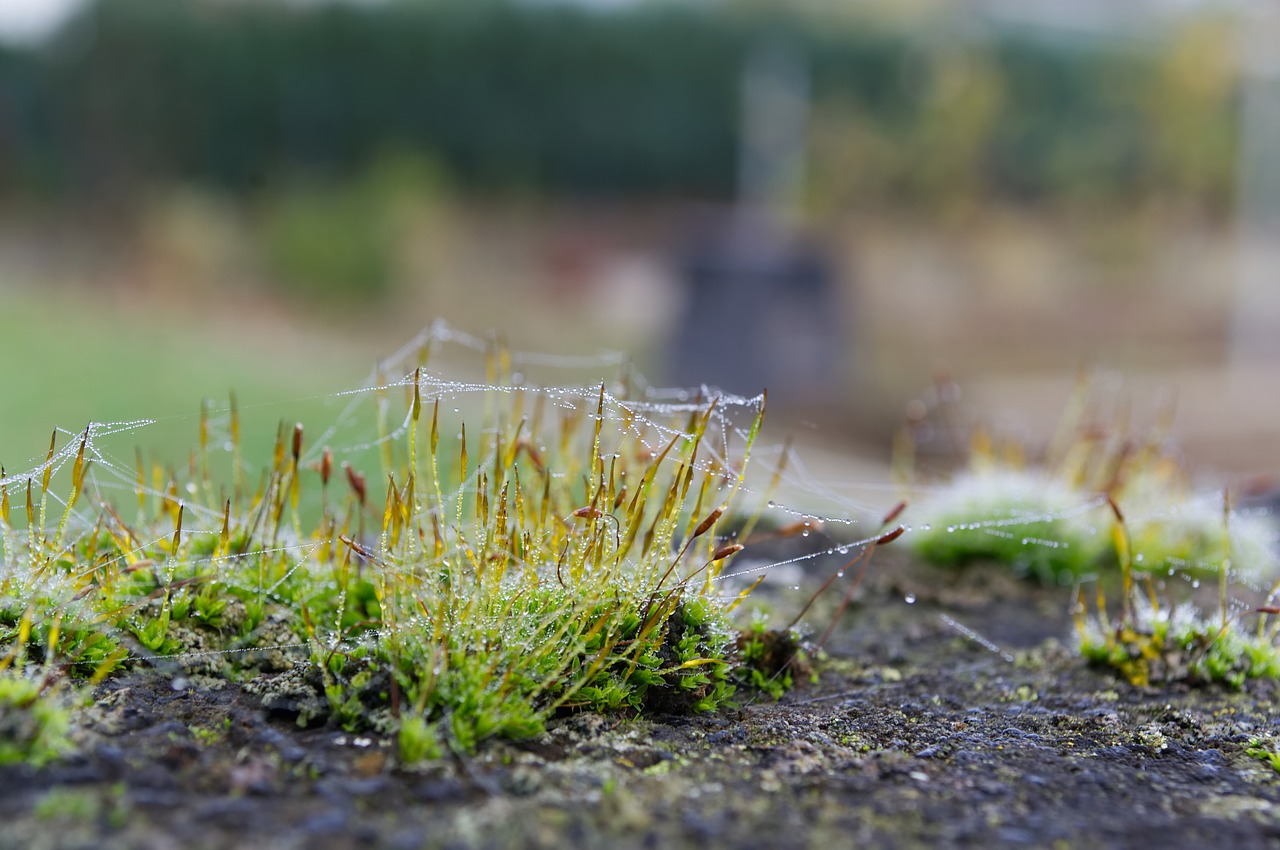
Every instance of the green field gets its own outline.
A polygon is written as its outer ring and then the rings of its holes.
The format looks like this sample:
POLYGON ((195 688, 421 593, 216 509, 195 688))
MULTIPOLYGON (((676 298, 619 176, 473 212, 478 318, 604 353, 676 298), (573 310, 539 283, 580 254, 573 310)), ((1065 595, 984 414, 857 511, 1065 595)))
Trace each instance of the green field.
POLYGON ((32 467, 43 459, 53 427, 77 433, 88 423, 155 419, 147 428, 111 437, 107 450, 131 463, 135 446, 144 445, 151 456, 166 463, 182 464, 198 441, 201 400, 210 399, 213 411, 227 410, 230 391, 235 391, 242 414, 245 452, 250 459, 269 452, 278 422, 303 421, 314 435, 331 422, 346 401, 331 394, 363 385, 376 356, 371 346, 316 329, 311 330, 253 315, 238 318, 224 309, 202 311, 196 307, 168 308, 118 303, 80 290, 46 294, 23 290, 0 291, 0 312, 7 363, 0 375, 0 460, 10 473, 32 467))

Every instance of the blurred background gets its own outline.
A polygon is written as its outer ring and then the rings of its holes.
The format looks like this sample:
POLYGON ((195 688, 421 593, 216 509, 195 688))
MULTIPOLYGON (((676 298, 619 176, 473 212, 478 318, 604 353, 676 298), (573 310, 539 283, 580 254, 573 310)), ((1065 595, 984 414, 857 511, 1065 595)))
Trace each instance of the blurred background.
POLYGON ((654 384, 770 391, 771 417, 830 447, 886 457, 894 429, 960 387, 971 407, 996 425, 1047 440, 1078 369, 1093 364, 1124 374, 1138 406, 1177 395, 1177 436, 1195 460, 1248 476, 1280 470, 1280 393, 1280 12, 1269 2, 1050 0, 813 0, 809 2, 565 0, 0 0, 0 415, 0 447, 11 470, 42 454, 51 425, 80 429, 86 420, 191 417, 202 399, 235 388, 246 406, 310 398, 359 384, 373 363, 437 317, 472 333, 499 332, 514 348, 576 355, 620 348, 654 384))

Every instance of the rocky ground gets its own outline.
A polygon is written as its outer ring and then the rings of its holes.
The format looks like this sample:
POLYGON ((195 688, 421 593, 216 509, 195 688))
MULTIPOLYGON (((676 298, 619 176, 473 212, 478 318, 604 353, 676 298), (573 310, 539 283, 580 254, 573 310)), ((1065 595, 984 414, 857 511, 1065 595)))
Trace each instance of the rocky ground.
MULTIPOLYGON (((270 714, 234 685, 206 691, 156 675, 105 683, 79 737, 81 754, 53 767, 0 770, 0 848, 621 847, 1057 846, 1280 847, 1280 772, 1246 752, 1252 740, 1278 732, 1275 683, 1252 683, 1243 692, 1185 687, 1136 688, 1105 671, 1087 668, 1072 650, 1067 591, 1026 586, 992 567, 945 575, 892 556, 877 560, 870 579, 829 640, 816 682, 804 682, 780 701, 745 701, 738 711, 695 717, 562 716, 534 741, 486 744, 477 755, 404 770, 395 765, 389 742, 328 728, 300 729, 288 714, 270 714)), ((819 633, 838 599, 829 593, 810 616, 819 633)), ((758 601, 795 610, 787 590, 765 590, 758 601)))

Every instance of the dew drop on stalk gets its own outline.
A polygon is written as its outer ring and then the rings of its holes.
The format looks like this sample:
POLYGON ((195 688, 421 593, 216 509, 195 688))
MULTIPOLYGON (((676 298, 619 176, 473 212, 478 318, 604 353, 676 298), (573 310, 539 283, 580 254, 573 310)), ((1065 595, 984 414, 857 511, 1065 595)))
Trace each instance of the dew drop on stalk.
POLYGON ((907 593, 904 597, 904 601, 908 604, 915 604, 916 600, 916 595, 913 593, 907 593))

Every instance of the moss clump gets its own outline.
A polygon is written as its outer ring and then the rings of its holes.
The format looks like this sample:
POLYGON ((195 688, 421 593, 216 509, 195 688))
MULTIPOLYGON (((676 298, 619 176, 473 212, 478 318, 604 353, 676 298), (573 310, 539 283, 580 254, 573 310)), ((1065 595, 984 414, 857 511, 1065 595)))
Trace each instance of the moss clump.
POLYGON ((1072 582, 1096 567, 1100 554, 1100 540, 1088 520, 1089 500, 1044 474, 1032 471, 1001 468, 979 469, 956 477, 952 482, 924 499, 915 512, 916 522, 908 539, 919 555, 934 564, 957 566, 975 560, 991 560, 1007 563, 1024 575, 1052 584, 1072 582))
POLYGON ((1168 609, 1154 609, 1144 606, 1130 623, 1103 628, 1094 619, 1080 631, 1080 652, 1091 663, 1115 669, 1133 684, 1141 686, 1173 682, 1216 683, 1235 689, 1242 688, 1248 679, 1280 677, 1280 654, 1271 635, 1251 635, 1244 633, 1234 624, 1208 620, 1183 607, 1171 615, 1168 609))
POLYGON ((750 687, 777 699, 793 688, 798 676, 801 680, 815 675, 804 641, 794 629, 772 629, 767 627, 767 620, 762 616, 757 616, 749 627, 741 632, 736 643, 743 663, 739 674, 750 687))
POLYGON ((70 726, 70 714, 61 696, 44 688, 42 682, 29 677, 11 667, 0 672, 0 765, 27 764, 41 766, 70 753, 71 747, 67 736, 70 726))
POLYGON ((1272 741, 1264 738, 1252 738, 1245 750, 1246 754, 1266 764, 1280 774, 1280 752, 1272 741))
POLYGON ((1181 574, 1196 579, 1214 578, 1225 566, 1233 573, 1254 580, 1269 580, 1277 573, 1275 548, 1276 530, 1274 522, 1266 516, 1224 509, 1224 497, 1220 494, 1191 496, 1159 481, 1141 486, 1136 482, 1125 488, 1116 501, 1124 506, 1131 537, 1134 571, 1156 574, 1181 574))
POLYGON ((1215 619, 1202 618, 1191 606, 1160 603, 1160 595, 1150 575, 1135 574, 1127 521, 1113 500, 1110 505, 1114 515, 1112 538, 1119 563, 1122 584, 1121 613, 1114 621, 1107 615, 1102 587, 1098 589, 1096 617, 1086 617, 1083 588, 1079 589, 1076 617, 1081 652, 1090 662, 1114 668, 1135 685, 1181 681, 1196 683, 1220 683, 1239 690, 1249 678, 1280 678, 1280 649, 1276 648, 1277 628, 1267 629, 1263 620, 1254 635, 1244 634, 1229 609, 1227 570, 1219 571, 1219 613, 1215 619), (1140 595, 1135 577, 1144 585, 1145 593, 1140 595))
POLYGON ((1277 530, 1271 519, 1228 509, 1221 494, 1194 494, 1187 477, 1159 432, 1140 437, 1132 434, 1122 414, 1103 427, 1084 416, 1097 405, 1084 381, 1069 405, 1057 435, 1038 464, 1027 464, 1021 444, 996 445, 983 431, 974 434, 966 469, 939 486, 924 489, 913 512, 912 544, 923 559, 951 566, 982 559, 1007 563, 1023 574, 1045 582, 1070 584, 1094 573, 1115 573, 1121 557, 1105 530, 1109 522, 1106 500, 1123 506, 1128 518, 1130 568, 1139 573, 1182 574, 1194 579, 1214 576, 1226 569, 1254 580, 1270 580, 1278 571, 1274 544, 1277 530))
POLYGON ((763 418, 764 397, 744 403, 751 423, 742 430, 726 427, 716 400, 663 407, 596 389, 539 391, 518 386, 502 365, 511 359, 493 350, 482 413, 468 422, 442 422, 441 397, 463 391, 416 370, 369 388, 378 471, 336 465, 329 447, 308 448, 303 426, 279 429, 270 461, 257 470, 242 462, 236 408, 217 424, 206 406, 188 474, 141 463, 132 477, 112 466, 100 481, 89 469, 98 434, 91 425, 76 444, 51 449, 44 469, 4 480, 1 641, 31 659, 56 657, 73 676, 100 679, 123 667, 178 666, 188 673, 242 680, 278 711, 295 707, 300 723, 329 722, 399 737, 401 758, 411 762, 448 748, 468 751, 487 738, 533 736, 553 712, 579 710, 711 711, 729 702, 735 688, 736 640, 716 579, 740 547, 718 529, 743 480, 746 460, 763 418), (91 486, 100 494, 132 488, 137 508, 101 503, 79 510, 79 494, 91 486), (54 498, 49 475, 62 459, 72 465, 70 494, 54 498), (16 484, 26 503, 26 522, 11 513, 9 487, 16 484), (405 408, 400 427, 392 427, 391 398, 403 394, 405 408), (229 436, 223 446, 208 436, 219 425, 229 436), (370 480, 385 481, 385 499, 376 499, 370 480), (228 481, 218 483, 212 470, 230 465, 228 481), (60 519, 45 509, 64 502, 60 519))

